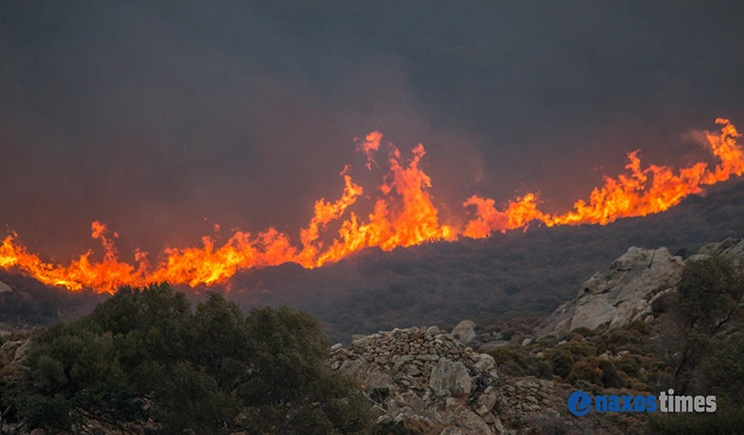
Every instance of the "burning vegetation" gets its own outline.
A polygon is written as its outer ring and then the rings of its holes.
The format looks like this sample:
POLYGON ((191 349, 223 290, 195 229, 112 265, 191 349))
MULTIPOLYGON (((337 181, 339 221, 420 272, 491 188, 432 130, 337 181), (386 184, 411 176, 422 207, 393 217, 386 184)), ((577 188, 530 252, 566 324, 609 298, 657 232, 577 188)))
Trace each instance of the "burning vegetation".
MULTIPOLYGON (((365 248, 376 247, 386 251, 433 241, 452 241, 461 237, 484 238, 495 232, 526 228, 531 222, 548 226, 610 223, 619 218, 639 216, 661 212, 679 203, 685 196, 701 192, 703 188, 744 173, 744 151, 736 139, 741 135, 727 119, 717 119, 721 127, 720 133, 706 133, 706 145, 719 162, 714 168, 701 161, 680 169, 654 165, 643 167, 637 151, 629 153, 625 172, 615 177, 605 177, 603 186, 594 189, 587 200, 578 200, 571 211, 553 214, 539 210, 539 196, 533 192, 509 201, 503 209, 496 208, 496 200, 473 195, 462 204, 470 213, 470 220, 463 225, 444 223, 430 193, 431 179, 420 166, 426 151, 421 143, 415 147, 410 158, 405 159, 394 145, 388 144, 387 170, 367 217, 353 209, 359 200, 367 198, 362 187, 354 182, 347 165, 342 172, 344 187, 341 197, 333 203, 321 198, 315 203, 313 216, 307 226, 300 230, 299 245, 293 243, 289 235, 273 228, 254 234, 237 230, 221 247, 211 236, 202 237, 202 247, 167 248, 162 255, 163 260, 155 264, 150 263, 146 252, 136 251, 134 265, 119 259, 114 244, 117 234, 109 232, 103 223, 93 221, 91 236, 102 243, 105 255, 97 261, 90 250, 67 265, 47 263, 23 245, 15 233, 6 237, 0 246, 0 269, 15 268, 45 284, 61 286, 73 291, 88 288, 101 292, 112 292, 121 285, 142 286, 163 281, 193 286, 221 283, 240 270, 293 262, 309 269, 335 262, 365 248), (336 238, 328 234, 337 229, 336 238)), ((359 150, 367 155, 367 170, 380 166, 375 158, 381 147, 382 133, 372 132, 359 142, 359 150)))

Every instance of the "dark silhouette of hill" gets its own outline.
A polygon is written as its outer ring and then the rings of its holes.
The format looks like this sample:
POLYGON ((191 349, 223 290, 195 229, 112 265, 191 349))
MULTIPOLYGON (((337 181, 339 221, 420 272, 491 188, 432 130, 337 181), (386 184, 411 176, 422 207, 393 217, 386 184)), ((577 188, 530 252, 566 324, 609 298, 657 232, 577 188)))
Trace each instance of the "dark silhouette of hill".
POLYGON ((744 235, 744 180, 738 179, 710 189, 701 196, 691 196, 667 212, 646 217, 622 219, 606 226, 586 225, 575 227, 533 227, 525 232, 515 231, 495 235, 485 240, 466 239, 453 243, 435 243, 387 252, 368 250, 336 264, 309 271, 296 265, 244 271, 230 280, 230 296, 245 309, 256 306, 284 304, 311 312, 327 325, 334 340, 347 341, 352 333, 368 333, 383 329, 416 325, 453 325, 465 318, 486 320, 513 315, 549 313, 562 302, 574 297, 582 282, 623 254, 631 245, 652 248, 666 246, 674 254, 685 256, 706 243, 744 235))
POLYGON ((46 286, 35 279, 12 270, 6 270, 0 269, 0 280, 14 290, 0 293, 0 324, 20 327, 46 325, 62 320, 68 320, 90 312, 98 302, 105 300, 105 296, 96 294, 91 291, 71 292, 58 288, 46 286))
MULTIPOLYGON (((664 213, 638 218, 622 219, 606 226, 590 225, 550 228, 535 226, 526 231, 512 231, 482 240, 465 239, 452 243, 434 243, 388 252, 367 250, 338 263, 311 270, 292 264, 239 272, 223 287, 197 289, 194 299, 201 300, 205 290, 224 292, 244 309, 269 305, 285 305, 310 312, 323 323, 334 340, 348 341, 352 333, 364 333, 413 325, 431 325, 450 326, 466 318, 483 321, 524 314, 547 315, 562 302, 574 297, 582 282, 620 256, 631 246, 654 248, 666 245, 672 254, 687 255, 706 243, 744 235, 744 180, 736 179, 707 190, 704 195, 688 197, 679 205, 664 213)), ((73 293, 43 286, 35 280, 0 270, 0 280, 10 285, 15 291, 0 294, 0 322, 22 322, 41 324, 87 311, 102 297, 86 293, 73 293)))

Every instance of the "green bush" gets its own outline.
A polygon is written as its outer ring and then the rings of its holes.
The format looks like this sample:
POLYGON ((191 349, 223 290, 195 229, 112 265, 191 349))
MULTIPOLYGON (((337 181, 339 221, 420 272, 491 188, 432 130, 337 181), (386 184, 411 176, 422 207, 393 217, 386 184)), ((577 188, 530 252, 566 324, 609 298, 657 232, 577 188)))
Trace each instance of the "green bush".
POLYGON ((571 332, 583 336, 584 338, 588 338, 592 337, 596 335, 596 332, 586 327, 580 327, 572 330, 571 332))
POLYGON ((741 310, 738 305, 741 301, 744 294, 744 278, 740 272, 735 269, 731 261, 723 257, 713 256, 689 263, 684 270, 678 288, 681 321, 688 329, 700 332, 713 334, 719 331, 722 326, 739 315, 741 310))
POLYGON ((628 375, 636 378, 639 373, 641 368, 640 364, 636 358, 632 356, 624 356, 615 362, 616 367, 628 375))
POLYGON ((584 358, 575 363, 572 367, 567 378, 567 380, 576 386, 577 381, 582 380, 595 385, 602 385, 602 379, 603 371, 598 366, 597 358, 584 358))
POLYGON ((562 346, 563 350, 568 352, 577 357, 584 357, 595 356, 597 352, 596 348, 591 344, 587 342, 583 341, 570 341, 562 346))
POLYGON ((372 415, 369 403, 350 382, 324 364, 328 353, 328 343, 317 322, 310 315, 286 308, 262 308, 244 316, 238 306, 213 293, 193 311, 187 297, 163 283, 143 289, 123 288, 86 317, 50 328, 36 337, 28 358, 28 370, 20 386, 4 390, 1 400, 32 428, 70 430, 86 416, 114 424, 151 419, 162 433, 227 433, 243 430, 261 433, 291 432, 296 433, 359 433, 369 430, 372 415))
POLYGON ((553 374, 553 368, 550 362, 543 360, 538 361, 530 367, 530 374, 540 378, 551 379, 553 374))
POLYGON ((563 378, 567 378, 570 372, 575 360, 574 356, 567 350, 563 350, 553 353, 549 358, 550 363, 553 369, 553 373, 563 378))
POLYGON ((626 382, 618 371, 615 365, 612 361, 606 360, 599 360, 597 364, 599 368, 602 372, 601 379, 602 385, 609 388, 620 388, 625 386, 626 382))
POLYGON ((502 347, 487 351, 495 360, 497 366, 504 373, 515 376, 520 376, 526 374, 528 369, 528 364, 527 359, 523 353, 518 349, 507 347, 502 347))
MULTIPOLYGON (((744 274, 735 268, 731 260, 718 256, 712 256, 686 264, 678 289, 678 305, 677 316, 684 340, 683 348, 678 359, 674 373, 677 391, 685 391, 691 384, 692 380, 699 385, 703 380, 698 368, 705 365, 713 353, 719 352, 733 341, 723 337, 737 329, 735 325, 740 321, 742 312, 742 302, 744 295, 744 274)), ((731 352, 727 350, 724 354, 731 352)))
POLYGON ((636 320, 623 326, 623 330, 624 329, 633 333, 638 336, 645 336, 650 334, 652 330, 651 326, 647 323, 641 320, 636 320))

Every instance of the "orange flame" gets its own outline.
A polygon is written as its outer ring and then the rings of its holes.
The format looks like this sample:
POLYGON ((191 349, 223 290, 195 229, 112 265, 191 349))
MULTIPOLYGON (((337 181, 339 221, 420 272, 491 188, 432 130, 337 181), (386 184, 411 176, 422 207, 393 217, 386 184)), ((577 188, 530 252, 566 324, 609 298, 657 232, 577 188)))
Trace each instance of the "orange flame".
MULTIPOLYGON (((537 194, 529 193, 508 202, 504 210, 497 210, 495 200, 474 195, 463 203, 463 207, 475 207, 475 215, 462 229, 440 222, 439 211, 430 193, 431 179, 420 166, 426 151, 421 143, 414 148, 410 159, 403 161, 399 150, 390 144, 387 173, 378 189, 372 212, 364 220, 351 209, 362 196, 364 189, 352 181, 349 165, 342 172, 344 187, 341 197, 333 203, 322 198, 315 203, 313 216, 305 229, 299 231, 300 246, 293 245, 288 235, 272 228, 254 235, 237 230, 221 247, 211 236, 202 237, 202 247, 169 248, 164 251, 164 260, 152 269, 145 252, 135 251, 135 266, 119 260, 115 248, 116 232, 110 235, 105 225, 97 221, 92 223, 91 236, 102 243, 104 251, 103 260, 91 260, 92 252, 88 251, 66 266, 44 262, 19 242, 17 234, 12 233, 0 244, 0 269, 16 268, 46 284, 65 287, 74 291, 89 288, 99 292, 112 292, 121 285, 142 285, 162 281, 193 286, 221 283, 240 270, 292 262, 311 268, 338 261, 364 248, 377 247, 385 251, 438 240, 455 241, 458 237, 483 238, 493 233, 528 227, 533 221, 546 225, 606 224, 623 217, 642 216, 663 211, 677 204, 687 195, 701 192, 704 187, 744 173, 744 149, 736 142, 740 134, 728 120, 718 118, 717 123, 722 125, 720 134, 705 133, 705 145, 721 162, 712 169, 702 161, 676 171, 670 167, 653 165, 643 168, 637 151, 629 153, 625 172, 614 178, 606 176, 603 186, 594 189, 587 200, 578 200, 571 211, 554 215, 539 211, 537 194), (329 227, 338 227, 337 236, 327 243, 329 227)), ((383 135, 376 131, 368 134, 358 147, 367 157, 366 167, 379 166, 373 157, 380 147, 383 135)))
POLYGON ((548 226, 565 224, 594 223, 606 224, 622 217, 642 216, 663 211, 677 204, 687 195, 701 192, 703 186, 714 184, 744 173, 744 152, 736 140, 740 135, 728 120, 719 118, 715 123, 723 125, 720 135, 706 133, 707 145, 711 152, 722 161, 711 171, 705 162, 699 162, 679 170, 676 175, 670 167, 653 165, 641 170, 641 163, 636 151, 628 154, 629 162, 626 166, 629 173, 621 175, 615 179, 605 176, 605 185, 601 188, 596 188, 591 192, 589 204, 582 200, 576 202, 573 211, 541 220, 548 226))

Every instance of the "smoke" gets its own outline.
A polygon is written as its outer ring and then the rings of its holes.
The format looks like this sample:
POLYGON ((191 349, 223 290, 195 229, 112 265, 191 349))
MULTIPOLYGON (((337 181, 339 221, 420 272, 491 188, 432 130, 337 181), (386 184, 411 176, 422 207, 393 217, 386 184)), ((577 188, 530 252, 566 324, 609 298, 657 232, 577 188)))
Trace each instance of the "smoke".
POLYGON ((642 148, 644 160, 678 166, 707 157, 704 150, 688 148, 678 135, 691 127, 704 128, 717 115, 741 124, 744 68, 736 2, 707 6, 696 2, 634 6, 581 4, 541 5, 478 2, 450 7, 441 3, 332 2, 321 5, 249 2, 98 3, 87 6, 40 2, 0 5, 0 224, 21 234, 25 242, 43 257, 65 261, 95 245, 86 237, 92 221, 103 221, 118 232, 119 257, 132 261, 135 246, 156 254, 165 246, 194 246, 219 223, 222 242, 237 228, 254 232, 273 226, 298 240, 298 230, 310 220, 316 198, 334 198, 343 182, 338 175, 346 163, 362 174, 366 157, 355 153, 353 138, 377 129, 404 151, 423 143, 427 149, 426 172, 432 177, 432 193, 443 216, 473 193, 495 199, 497 205, 531 191, 551 200, 547 208, 562 209, 600 183, 602 174, 621 172, 627 151, 642 148))

